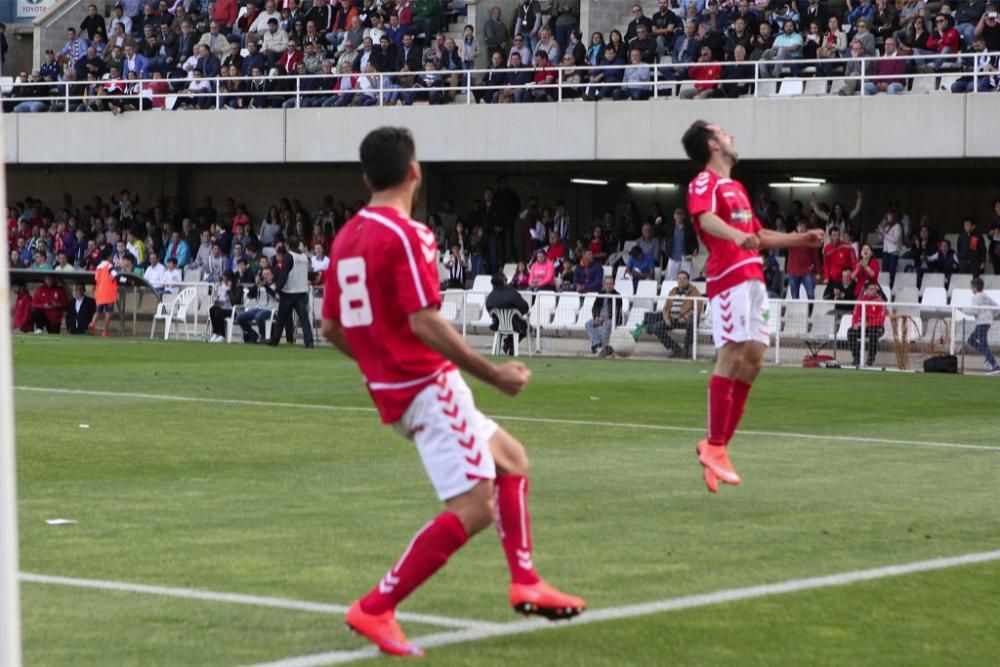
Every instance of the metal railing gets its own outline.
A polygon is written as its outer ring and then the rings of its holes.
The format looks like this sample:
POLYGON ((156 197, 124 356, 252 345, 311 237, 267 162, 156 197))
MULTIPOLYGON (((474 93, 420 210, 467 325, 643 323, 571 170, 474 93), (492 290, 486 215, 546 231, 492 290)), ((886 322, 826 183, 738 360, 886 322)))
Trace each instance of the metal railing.
POLYGON ((274 104, 288 108, 358 105, 358 96, 368 98, 362 102, 375 107, 414 102, 408 95, 439 93, 451 97, 465 93, 465 105, 477 102, 485 96, 477 93, 548 91, 547 101, 560 102, 607 89, 639 91, 645 99, 676 98, 681 89, 695 86, 750 85, 744 96, 763 97, 774 94, 760 84, 771 82, 820 80, 858 82, 858 95, 867 95, 865 83, 902 81, 905 86, 922 79, 935 79, 942 76, 969 77, 974 82, 969 93, 980 93, 977 83, 984 78, 1000 77, 1000 71, 983 69, 983 60, 1000 63, 1000 52, 952 54, 929 54, 894 56, 904 61, 932 64, 935 71, 885 75, 874 74, 874 64, 886 57, 836 58, 615 65, 502 68, 504 74, 550 72, 551 83, 483 84, 482 76, 498 70, 482 69, 458 70, 425 70, 409 72, 333 73, 327 74, 198 78, 212 90, 189 92, 185 87, 195 78, 176 78, 115 80, 126 90, 113 93, 88 93, 85 89, 103 90, 110 81, 15 82, 8 85, 15 95, 0 94, 5 106, 41 101, 50 110, 69 112, 118 101, 140 112, 154 107, 153 99, 190 98, 208 109, 221 109, 236 100, 244 100, 247 106, 260 99, 265 107, 274 104), (631 70, 647 70, 648 80, 605 82, 576 81, 577 74, 631 70), (713 65, 720 68, 720 78, 708 80, 686 78, 688 69, 713 65), (226 90, 227 83, 236 81, 245 89, 254 83, 280 86, 266 90, 226 90), (17 96, 17 89, 48 87, 50 95, 17 96), (753 68, 753 76, 724 78, 726 69, 753 68), (860 73, 849 75, 835 70, 860 62, 860 73), (310 87, 316 80, 325 80, 330 86, 318 91, 310 87), (355 87, 362 76, 370 79, 367 89, 355 87), (433 86, 419 85, 419 78, 434 77, 433 86), (340 105, 330 102, 348 94, 353 99, 340 105), (350 81, 349 88, 341 90, 344 81, 350 81), (169 92, 157 90, 166 84, 169 92), (797 74, 784 76, 785 69, 797 74), (769 74, 777 68, 781 76, 769 74))

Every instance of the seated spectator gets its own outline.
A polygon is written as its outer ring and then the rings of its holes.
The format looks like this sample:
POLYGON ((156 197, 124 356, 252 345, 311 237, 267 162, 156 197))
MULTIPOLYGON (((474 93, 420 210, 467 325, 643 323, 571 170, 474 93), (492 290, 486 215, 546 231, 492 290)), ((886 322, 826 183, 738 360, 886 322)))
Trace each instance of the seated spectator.
POLYGON ((525 290, 529 288, 530 282, 530 274, 525 262, 518 262, 509 283, 513 288, 520 290, 525 290))
POLYGON ((555 264, 549 257, 545 249, 538 249, 535 254, 535 259, 531 264, 527 286, 533 291, 552 291, 556 289, 555 276, 555 264))
MULTIPOLYGON (((605 247, 604 228, 600 225, 596 225, 593 229, 591 238, 587 244, 587 249, 592 253, 593 259, 596 263, 603 264, 608 258, 608 254, 605 247)), ((604 214, 604 222, 610 226, 614 226, 614 216, 613 212, 609 210, 604 214)), ((577 253, 576 257, 579 259, 582 255, 577 253)))
MULTIPOLYGON (((432 105, 439 105, 444 103, 445 99, 442 88, 444 84, 442 75, 438 74, 433 63, 427 62, 424 66, 424 73, 414 79, 413 90, 402 93, 401 97, 404 105, 411 105, 418 100, 425 100, 432 105)), ((359 77, 359 84, 362 92, 358 93, 355 99, 361 98, 365 91, 367 77, 359 77)), ((356 101, 355 105, 366 106, 356 101)), ((518 92, 523 96, 523 90, 518 92)), ((529 77, 531 73, 526 73, 529 77)))
POLYGON ((611 298, 621 295, 614 289, 614 278, 609 276, 604 278, 599 294, 601 294, 595 299, 591 313, 593 317, 584 324, 590 340, 592 353, 607 357, 615 351, 607 344, 614 326, 622 325, 622 301, 611 298))
MULTIPOLYGON (((492 277, 491 282, 494 290, 485 299, 485 308, 487 312, 510 309, 516 310, 518 314, 513 319, 513 329, 517 332, 519 340, 523 340, 527 332, 528 325, 526 316, 529 310, 529 305, 513 286, 506 284, 506 276, 501 272, 497 272, 492 277)), ((507 354, 513 354, 513 337, 509 335, 502 340, 502 349, 507 354)), ((490 328, 493 332, 499 329, 499 322, 497 317, 493 314, 490 328)))
MULTIPOLYGON (((927 40, 927 48, 931 51, 940 55, 955 54, 960 52, 961 37, 959 33, 954 27, 954 19, 950 14, 940 13, 935 16, 933 29, 927 40)), ((954 65, 958 62, 957 59, 938 58, 929 64, 925 61, 923 66, 918 68, 918 72, 933 73, 943 68, 945 64, 954 65)))
POLYGON ((718 83, 714 83, 721 78, 721 67, 719 63, 713 62, 711 49, 706 46, 700 49, 698 64, 688 68, 688 77, 696 82, 693 87, 682 90, 680 95, 681 99, 692 99, 696 98, 703 99, 716 96, 718 83))
POLYGON ((34 333, 39 334, 43 333, 58 334, 60 330, 63 316, 69 304, 69 300, 64 288, 56 283, 55 277, 47 274, 43 279, 43 284, 37 288, 32 296, 31 318, 34 325, 34 333))
POLYGON ((869 19, 861 19, 855 24, 856 30, 851 41, 859 41, 863 47, 863 55, 866 57, 872 57, 877 55, 876 39, 874 33, 870 32, 871 24, 869 19))
POLYGON ((167 271, 166 267, 160 263, 157 253, 154 251, 149 252, 149 265, 145 270, 143 275, 144 279, 152 285, 155 293, 161 296, 165 291, 164 281, 167 271))
MULTIPOLYGON (((854 294, 857 289, 857 287, 852 276, 855 270, 846 268, 840 272, 840 277, 836 280, 828 280, 826 284, 826 289, 823 290, 823 301, 854 301, 854 294)), ((834 304, 834 310, 848 312, 854 307, 849 304, 834 304)))
MULTIPOLYGON (((630 54, 630 68, 625 70, 623 76, 623 86, 614 90, 613 95, 615 100, 629 99, 639 101, 649 99, 652 94, 652 87, 651 83, 652 73, 651 68, 641 67, 643 63, 639 49, 631 49, 630 54)), ((640 30, 645 28, 640 26, 640 30)))
POLYGON ((690 276, 687 271, 679 271, 677 275, 677 286, 670 290, 662 312, 650 312, 645 314, 643 322, 633 330, 632 335, 637 341, 644 331, 654 334, 670 353, 672 357, 679 358, 689 357, 694 333, 695 309, 697 305, 699 320, 704 309, 702 304, 692 299, 701 295, 699 290, 690 283, 690 276), (679 347, 668 332, 675 329, 685 329, 684 347, 679 347))
POLYGON ((760 60, 763 54, 772 48, 775 38, 770 24, 762 21, 759 25, 757 34, 751 40, 751 46, 749 59, 755 61, 760 60))
POLYGON ((746 95, 751 95, 754 91, 754 66, 747 62, 747 49, 742 44, 734 47, 732 61, 737 64, 723 68, 722 79, 732 83, 723 83, 719 88, 719 93, 723 96, 729 98, 736 98, 746 95))
POLYGON ((33 331, 34 327, 32 312, 33 303, 32 296, 28 291, 24 283, 18 282, 12 284, 14 296, 13 326, 14 330, 22 333, 29 333, 33 331))
POLYGON ((871 20, 874 13, 874 6, 871 0, 862 0, 855 6, 848 0, 848 11, 845 18, 847 24, 856 25, 860 21, 867 20, 871 20))
POLYGON ((985 92, 996 90, 1000 85, 1000 78, 997 57, 986 54, 986 45, 984 37, 980 36, 973 39, 969 57, 962 58, 963 70, 967 72, 978 70, 979 76, 964 75, 952 84, 951 89, 952 93, 985 92))
POLYGON ((180 285, 183 281, 182 273, 175 257, 168 257, 166 264, 166 271, 163 279, 164 291, 164 295, 175 295, 179 293, 180 289, 180 285))
MULTIPOLYGON (((696 62, 699 57, 700 49, 696 34, 698 25, 693 21, 685 21, 683 27, 683 33, 674 38, 672 57, 673 65, 683 64, 696 62)), ((662 78, 668 80, 672 79, 683 80, 688 77, 687 68, 672 67, 661 70, 662 78)))
POLYGON ((887 37, 884 46, 885 52, 884 57, 874 62, 874 80, 865 82, 865 95, 875 95, 879 93, 885 93, 889 95, 893 95, 906 92, 906 78, 907 68, 906 61, 898 56, 894 37, 887 37))
POLYGON ((237 260, 234 274, 239 285, 251 285, 255 284, 255 275, 249 264, 249 258, 242 257, 237 260))
POLYGON ((66 311, 66 325, 68 333, 74 335, 86 335, 96 313, 96 303, 94 299, 86 295, 84 284, 77 283, 72 286, 73 297, 68 304, 66 311))
POLYGON ((956 0, 957 2, 953 15, 957 30, 961 36, 963 42, 967 47, 972 44, 975 35, 976 29, 985 13, 986 8, 983 0, 956 0))
POLYGON ((856 284, 855 297, 860 298, 864 292, 868 283, 873 283, 878 284, 878 278, 880 271, 879 261, 874 257, 874 253, 872 247, 866 243, 861 246, 861 254, 852 272, 852 279, 856 284))
POLYGON ((247 309, 237 315, 234 322, 244 330, 243 339, 245 343, 255 344, 262 340, 267 341, 266 324, 278 306, 278 296, 276 288, 273 282, 273 272, 271 268, 266 266, 261 268, 256 280, 256 284, 249 289, 248 296, 252 301, 248 302, 247 309), (252 326, 256 322, 258 331, 254 332, 252 326))
POLYGON ((534 102, 549 102, 554 100, 555 89, 547 87, 556 83, 557 75, 550 62, 547 52, 539 49, 535 56, 532 87, 525 90, 521 100, 517 100, 516 94, 515 101, 534 102))
POLYGON ((74 271, 75 267, 69 262, 69 256, 65 250, 60 250, 57 254, 57 263, 54 265, 52 270, 57 271, 74 271))
POLYGON ((862 311, 864 307, 866 354, 866 367, 874 364, 877 352, 878 341, 884 333, 884 323, 886 312, 883 300, 877 283, 869 283, 853 310, 852 325, 847 334, 850 348, 852 353, 852 366, 860 367, 862 311))
POLYGON ((579 263, 574 269, 572 275, 572 281, 569 286, 570 288, 578 293, 596 292, 600 289, 604 273, 602 265, 595 261, 593 253, 588 249, 580 259, 579 263))
POLYGON ((483 76, 479 84, 481 87, 473 91, 474 98, 476 102, 495 103, 498 101, 499 93, 501 89, 507 81, 507 74, 505 70, 502 53, 495 51, 490 55, 490 64, 487 71, 483 76))
POLYGON ((630 250, 625 272, 624 276, 632 279, 633 285, 633 290, 637 289, 639 281, 655 279, 655 264, 652 256, 648 255, 643 251, 642 247, 637 244, 630 250))
POLYGON ((604 58, 601 65, 590 72, 590 85, 583 97, 590 101, 613 98, 614 92, 618 85, 624 81, 624 70, 620 66, 625 64, 623 60, 619 59, 614 48, 609 45, 604 49, 604 58))
MULTIPOLYGON (((774 60, 783 61, 798 59, 802 58, 803 40, 802 35, 795 31, 795 23, 789 19, 783 21, 783 31, 774 39, 772 47, 764 51, 761 56, 762 61, 770 61, 774 60)), ((762 68, 762 73, 773 78, 780 78, 784 64, 776 64, 771 66, 764 64, 762 68)), ((788 65, 792 77, 797 77, 801 69, 800 65, 792 63, 788 65)))
POLYGON ((641 63, 652 64, 656 62, 658 49, 656 40, 653 38, 645 24, 639 24, 636 29, 636 37, 629 42, 629 52, 638 51, 641 63))
MULTIPOLYGON (((533 81, 533 73, 527 69, 520 71, 516 71, 508 72, 506 78, 506 86, 500 90, 495 100, 499 103, 509 103, 523 100, 524 92, 524 86, 533 81)), ((511 54, 509 65, 510 70, 516 70, 523 67, 520 54, 515 52, 511 54)))
POLYGON ((242 287, 238 285, 234 273, 230 271, 225 271, 222 277, 222 281, 216 294, 214 303, 209 310, 209 315, 213 334, 209 341, 213 343, 219 343, 226 341, 226 319, 232 315, 234 306, 241 304, 243 295, 242 287))
POLYGON ((212 242, 210 248, 210 253, 205 263, 201 265, 203 282, 220 283, 223 278, 223 274, 227 268, 228 258, 222 251, 220 243, 216 242, 212 242))
POLYGON ((200 69, 195 68, 191 73, 191 79, 188 80, 187 88, 180 92, 176 100, 174 110, 191 109, 195 108, 204 110, 215 107, 215 98, 212 94, 212 86, 211 82, 203 77, 200 69))

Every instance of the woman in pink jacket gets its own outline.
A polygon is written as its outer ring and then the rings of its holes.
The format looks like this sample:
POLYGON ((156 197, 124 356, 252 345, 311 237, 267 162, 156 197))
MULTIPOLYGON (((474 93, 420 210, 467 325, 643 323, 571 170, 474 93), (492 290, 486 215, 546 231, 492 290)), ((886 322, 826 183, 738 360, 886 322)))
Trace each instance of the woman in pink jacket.
POLYGON ((555 283, 554 279, 555 269, 554 264, 548 257, 545 251, 540 249, 536 253, 535 260, 530 267, 529 276, 529 287, 532 291, 547 290, 555 290, 555 283))

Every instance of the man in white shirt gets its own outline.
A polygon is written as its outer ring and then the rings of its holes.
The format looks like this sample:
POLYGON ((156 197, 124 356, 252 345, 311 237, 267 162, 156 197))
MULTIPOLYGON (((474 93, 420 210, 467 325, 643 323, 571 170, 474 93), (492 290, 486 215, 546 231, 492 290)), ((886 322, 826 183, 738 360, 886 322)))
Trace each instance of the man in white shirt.
POLYGON ((176 295, 180 290, 180 285, 183 281, 182 272, 177 266, 176 258, 172 257, 167 259, 167 268, 162 280, 164 289, 164 294, 176 295))
POLYGON ((267 0, 264 11, 260 13, 248 29, 248 39, 254 39, 255 41, 268 30, 269 21, 272 19, 279 23, 281 19, 281 15, 276 8, 276 4, 274 0, 267 0))
POLYGON ((165 290, 164 280, 167 273, 166 267, 160 263, 156 252, 151 250, 149 253, 149 266, 145 269, 144 278, 153 288, 158 295, 164 294, 165 290))

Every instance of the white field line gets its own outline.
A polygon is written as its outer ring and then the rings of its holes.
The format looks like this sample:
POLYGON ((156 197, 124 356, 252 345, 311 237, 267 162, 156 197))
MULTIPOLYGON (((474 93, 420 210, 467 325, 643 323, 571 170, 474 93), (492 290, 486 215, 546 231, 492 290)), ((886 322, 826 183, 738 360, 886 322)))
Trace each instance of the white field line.
MULTIPOLYGON (((324 614, 341 615, 346 612, 347 607, 340 605, 206 590, 168 587, 112 581, 74 578, 30 573, 20 573, 19 578, 20 582, 44 584, 163 596, 176 598, 245 605, 324 614)), ((482 629, 499 627, 500 624, 482 621, 445 617, 415 613, 399 613, 399 618, 422 624, 464 629, 482 629)))
MULTIPOLYGON (((636 604, 589 611, 573 620, 560 623, 554 623, 539 619, 516 622, 490 628, 475 628, 432 634, 414 638, 413 642, 423 648, 430 648, 485 640, 540 631, 643 616, 659 613, 683 610, 765 597, 840 586, 892 577, 952 568, 1000 560, 1000 550, 996 550, 840 573, 743 588, 731 589, 636 604)), ((372 647, 353 651, 339 651, 296 657, 256 665, 252 667, 321 667, 377 657, 379 653, 372 647)))
MULTIPOLYGON (((274 402, 236 399, 191 397, 187 396, 118 392, 23 386, 16 386, 14 390, 27 392, 78 395, 162 401, 189 402, 276 408, 344 412, 356 412, 375 413, 375 408, 366 407, 274 402)), ((826 435, 788 432, 739 430, 738 435, 807 440, 842 442, 852 444, 868 444, 995 451, 1000 452, 1000 446, 915 440, 892 439, 842 435, 826 435)), ((704 434, 704 427, 689 427, 665 425, 609 422, 590 420, 579 420, 502 415, 490 415, 497 420, 576 426, 595 426, 684 433, 704 434)))

